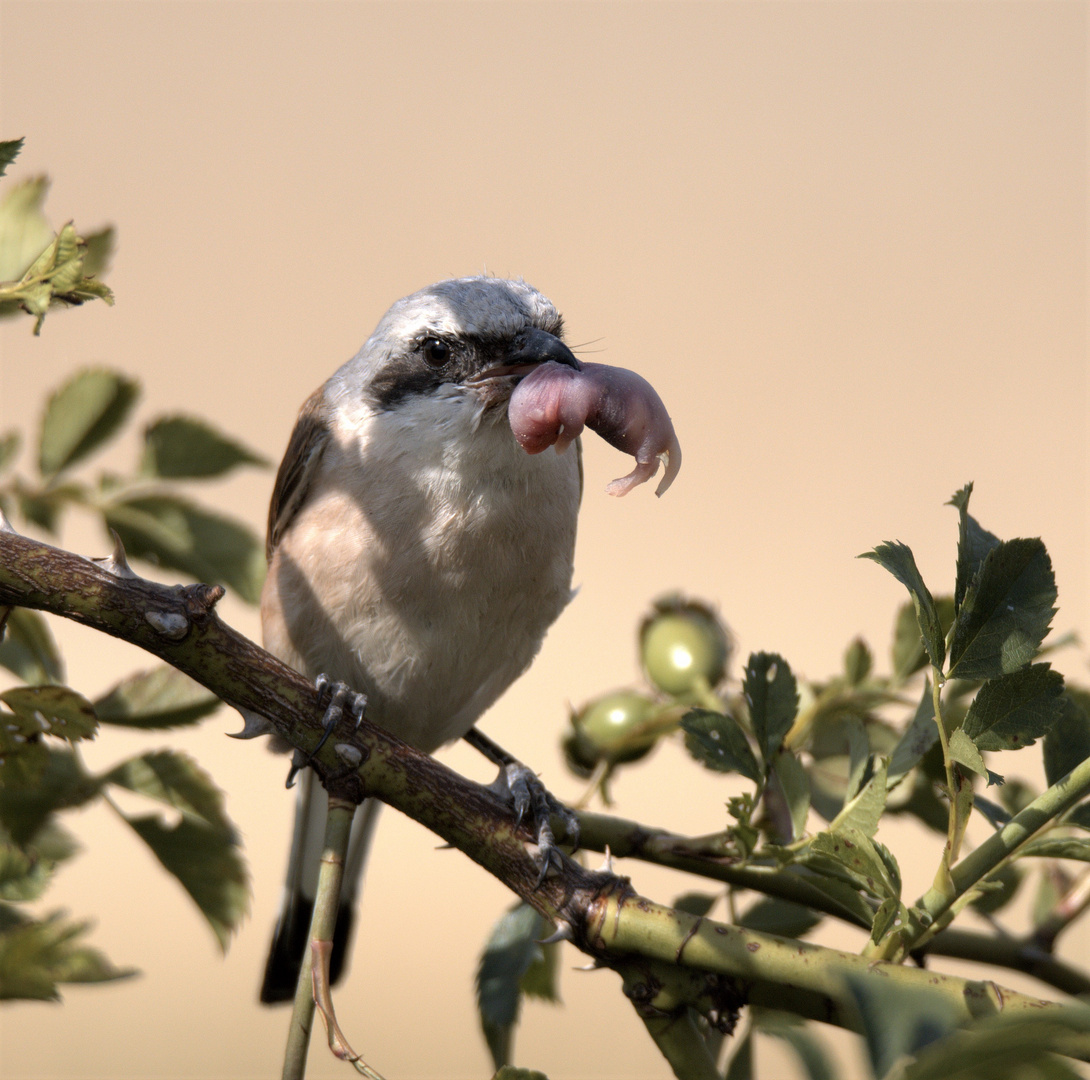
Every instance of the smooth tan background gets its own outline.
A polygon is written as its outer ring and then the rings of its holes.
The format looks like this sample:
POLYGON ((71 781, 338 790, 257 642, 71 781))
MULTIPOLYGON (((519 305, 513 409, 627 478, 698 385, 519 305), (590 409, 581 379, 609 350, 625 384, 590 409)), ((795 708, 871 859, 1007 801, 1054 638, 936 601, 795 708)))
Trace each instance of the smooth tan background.
MULTIPOLYGON (((536 664, 483 723, 564 798, 579 793, 555 747, 566 704, 636 679, 633 628, 652 597, 677 587, 717 602, 746 651, 774 648, 812 679, 833 673, 851 636, 863 633, 884 665, 892 616, 904 593, 888 574, 853 556, 889 537, 908 541, 936 591, 952 586, 956 516, 942 502, 973 478, 975 514, 999 536, 1043 535, 1061 588, 1057 629, 1087 628, 1086 163, 1086 7, 1083 3, 364 4, 34 3, 0 4, 2 137, 28 137, 14 178, 49 171, 53 220, 120 228, 111 282, 119 302, 50 316, 38 340, 26 320, 1 326, 0 424, 35 432, 44 393, 83 363, 109 363, 140 377, 142 421, 167 410, 203 414, 275 460, 283 450, 299 401, 360 345, 390 301, 433 280, 482 270, 526 278, 555 300, 584 356, 640 370, 662 392, 686 452, 681 478, 660 502, 647 487, 616 501, 602 487, 628 467, 604 442, 588 438, 575 602, 552 631, 536 664)), ((106 808, 71 816, 87 852, 63 868, 46 904, 97 918, 93 941, 142 977, 113 987, 67 989, 64 1005, 17 1004, 0 1010, 0 1074, 13 1077, 259 1077, 277 1072, 286 1014, 255 1005, 257 981, 278 894, 291 808, 282 764, 256 744, 226 740, 239 718, 224 710, 195 733, 101 737, 86 753, 95 768, 160 744, 193 752, 225 789, 254 874, 253 912, 224 960, 194 909, 106 808)), ((351 979, 337 1000, 352 1041, 390 1078, 488 1076, 470 988, 478 946, 509 899, 502 888, 414 824, 388 812, 380 830, 351 979)), ((517 1040, 517 1061, 560 1077, 667 1077, 611 973, 577 974, 572 951, 564 956, 564 1008, 530 1004, 517 1040)), ((718 829, 732 785, 688 766, 676 746, 617 782, 618 812, 685 831, 718 829)), ((146 661, 134 649, 61 625, 73 685, 92 696, 146 661)), ((254 470, 199 492, 261 527, 272 474, 254 470)), ((928 883, 938 852, 904 829, 884 827, 914 895, 928 883)), ((636 888, 665 901, 699 883, 630 864, 636 888)), ((64 541, 87 554, 105 554, 104 537, 74 516, 64 541)), ((762 1076, 799 1075, 781 1049, 761 1043, 762 1076)), ((228 599, 223 614, 255 636, 255 613, 228 599)), ((863 1075, 858 1049, 841 1039, 843 1076, 863 1075)), ((1086 681, 1085 653, 1067 650, 1059 665, 1086 681)), ((458 768, 488 777, 467 750, 444 755, 458 768)), ((138 451, 132 435, 108 459, 123 469, 138 451)), ((319 1049, 312 1075, 348 1075, 319 1049)), ((1065 954, 1085 957, 1085 933, 1064 941, 1065 954)), ((859 948, 855 934, 837 929, 821 939, 859 948)))

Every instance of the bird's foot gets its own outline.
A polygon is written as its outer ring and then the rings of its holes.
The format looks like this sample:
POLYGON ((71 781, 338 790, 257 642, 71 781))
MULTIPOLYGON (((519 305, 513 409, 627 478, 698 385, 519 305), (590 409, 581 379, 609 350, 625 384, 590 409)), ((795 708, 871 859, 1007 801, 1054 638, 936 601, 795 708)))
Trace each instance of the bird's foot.
POLYGON ((286 786, 292 787, 299 772, 310 764, 347 713, 355 719, 354 728, 358 730, 367 706, 366 695, 354 691, 345 683, 330 679, 326 674, 319 674, 315 682, 320 704, 326 708, 322 720, 323 734, 314 749, 308 753, 295 748, 286 786))
POLYGON ((521 825, 527 819, 535 835, 541 867, 537 887, 543 883, 551 872, 558 872, 563 866, 562 855, 551 826, 551 818, 555 816, 562 824, 562 836, 568 839, 574 849, 578 847, 579 829, 577 816, 553 796, 532 771, 517 761, 511 761, 502 765, 492 789, 512 803, 516 814, 516 825, 521 825))

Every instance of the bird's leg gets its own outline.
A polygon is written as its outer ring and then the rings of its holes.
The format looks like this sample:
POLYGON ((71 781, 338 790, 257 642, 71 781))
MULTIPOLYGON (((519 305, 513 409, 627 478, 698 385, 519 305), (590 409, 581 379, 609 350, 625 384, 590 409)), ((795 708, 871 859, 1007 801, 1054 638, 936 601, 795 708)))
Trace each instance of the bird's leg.
POLYGON ((365 713, 367 702, 366 695, 354 691, 345 683, 333 680, 324 674, 319 674, 315 682, 320 704, 324 704, 325 710, 322 720, 323 734, 316 746, 307 755, 296 747, 286 784, 289 788, 294 786, 295 778, 302 769, 308 766, 336 728, 347 712, 354 718, 357 731, 365 713))
POLYGON ((536 774, 476 728, 472 728, 463 738, 499 767, 499 775, 492 787, 502 797, 511 801, 516 813, 516 825, 528 817, 536 834, 542 865, 538 884, 544 881, 551 867, 559 870, 562 860, 550 823, 550 819, 554 814, 563 822, 564 835, 570 839, 574 848, 578 847, 579 829, 577 816, 553 796, 540 781, 536 774))

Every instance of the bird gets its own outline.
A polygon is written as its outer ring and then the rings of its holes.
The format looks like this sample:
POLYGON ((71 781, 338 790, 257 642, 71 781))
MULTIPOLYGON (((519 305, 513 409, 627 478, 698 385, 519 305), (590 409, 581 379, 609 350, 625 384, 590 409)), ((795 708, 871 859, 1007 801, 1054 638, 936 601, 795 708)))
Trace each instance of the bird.
MULTIPOLYGON (((270 652, 311 679, 340 683, 364 697, 368 719, 428 754, 470 733, 478 719, 531 664, 549 628, 571 600, 577 518, 583 487, 580 446, 528 453, 517 443, 507 415, 510 396, 521 380, 544 364, 581 369, 564 336, 562 317, 548 299, 524 281, 477 275, 438 282, 393 303, 364 346, 303 403, 277 475, 268 516, 268 569, 260 607, 263 641, 270 652)), ((288 1000, 295 994, 315 893, 327 798, 311 769, 302 769, 287 878, 260 995, 265 1004, 288 1000)), ((368 799, 355 814, 330 968, 331 982, 343 971, 366 856, 380 804, 368 799)))

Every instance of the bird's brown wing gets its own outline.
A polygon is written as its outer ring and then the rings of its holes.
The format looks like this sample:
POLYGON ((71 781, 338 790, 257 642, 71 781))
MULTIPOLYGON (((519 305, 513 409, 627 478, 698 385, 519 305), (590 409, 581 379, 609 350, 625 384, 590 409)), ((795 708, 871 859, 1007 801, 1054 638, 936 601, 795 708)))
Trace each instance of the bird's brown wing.
POLYGON ((273 552, 304 501, 317 465, 328 444, 330 432, 324 417, 324 388, 318 388, 303 404, 278 471, 269 509, 266 545, 266 557, 271 560, 273 552))

